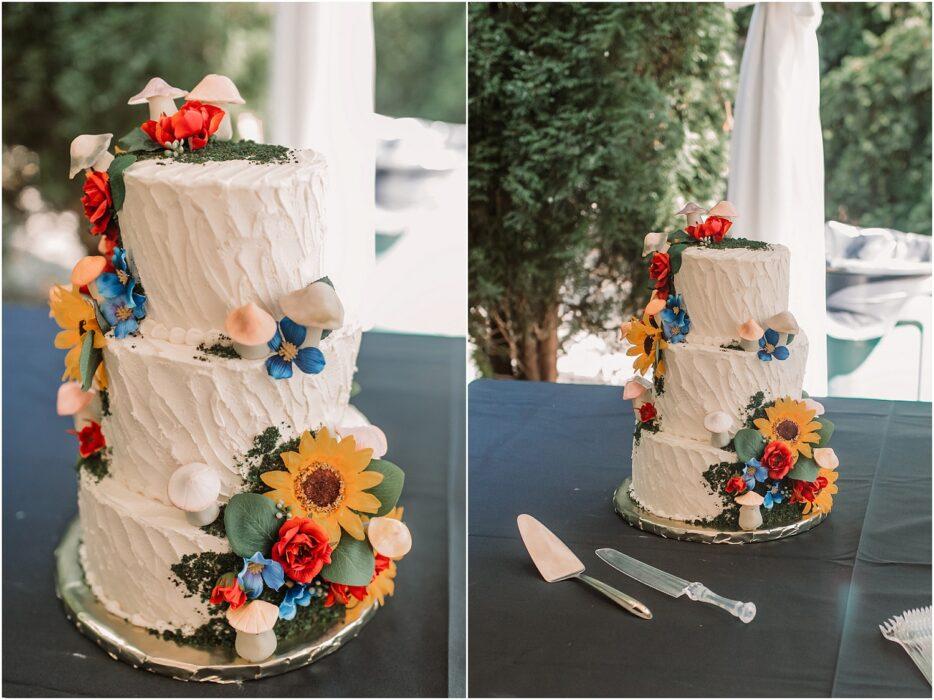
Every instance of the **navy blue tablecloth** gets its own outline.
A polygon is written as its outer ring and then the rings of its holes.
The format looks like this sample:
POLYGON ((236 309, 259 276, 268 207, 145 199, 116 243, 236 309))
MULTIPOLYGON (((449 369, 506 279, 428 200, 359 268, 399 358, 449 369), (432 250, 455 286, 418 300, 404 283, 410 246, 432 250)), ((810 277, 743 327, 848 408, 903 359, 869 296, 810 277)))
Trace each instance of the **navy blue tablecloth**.
POLYGON ((221 697, 342 696, 442 696, 463 694, 464 621, 463 564, 464 380, 463 339, 364 333, 357 378, 363 390, 352 402, 388 434, 391 458, 407 471, 403 503, 415 543, 412 551, 400 565, 395 596, 346 647, 304 669, 260 681, 225 686, 184 683, 134 669, 109 657, 68 622, 53 589, 53 552, 66 525, 76 515, 75 442, 66 432, 71 421, 55 415, 55 400, 64 354, 51 346, 56 329, 46 309, 4 305, 3 314, 3 696, 217 696, 221 697))
POLYGON ((931 404, 844 399, 821 399, 836 427, 832 445, 840 459, 839 489, 831 516, 814 530, 782 541, 736 546, 671 541, 631 528, 616 515, 610 502, 615 489, 631 472, 632 410, 619 388, 480 380, 469 387, 469 688, 472 696, 930 696, 931 688, 903 650, 881 636, 877 625, 895 613, 931 604, 931 404), (577 581, 546 584, 537 573, 519 538, 515 518, 522 512, 538 517, 577 553, 590 574, 640 599, 654 611, 653 621, 633 617, 577 581), (698 580, 723 596, 756 603, 759 615, 747 626, 715 607, 666 596, 611 569, 593 554, 598 547, 612 547, 688 580, 698 580))

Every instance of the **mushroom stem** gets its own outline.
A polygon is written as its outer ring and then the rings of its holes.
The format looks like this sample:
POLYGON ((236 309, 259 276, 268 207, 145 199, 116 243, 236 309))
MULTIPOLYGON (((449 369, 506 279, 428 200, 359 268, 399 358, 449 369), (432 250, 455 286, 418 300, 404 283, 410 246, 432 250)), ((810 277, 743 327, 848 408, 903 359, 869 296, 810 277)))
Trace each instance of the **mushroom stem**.
POLYGON ((686 222, 687 226, 693 226, 697 224, 700 220, 701 212, 699 211, 697 212, 693 212, 686 214, 686 222))
POLYGON ((115 156, 105 149, 91 165, 91 169, 98 172, 106 172, 115 158, 115 156))
POLYGON ((323 334, 323 328, 308 327, 307 334, 303 347, 319 347, 321 342, 321 338, 323 334))
POLYGON ((233 341, 232 345, 242 359, 260 359, 268 356, 272 352, 266 343, 258 345, 247 345, 233 341))
POLYGON ((743 349, 744 350, 749 352, 758 350, 759 346, 759 341, 755 340, 741 339, 740 344, 743 349))
POLYGON ((158 121, 162 115, 171 116, 177 112, 177 108, 174 99, 166 95, 156 95, 147 99, 150 117, 151 120, 158 121))
POLYGON ((730 440, 730 434, 727 430, 722 432, 711 432, 711 443, 714 447, 721 448, 726 447, 730 440))
POLYGON ((741 505, 739 516, 739 526, 744 530, 754 530, 761 526, 763 521, 760 506, 741 505))
POLYGON ((224 111, 224 116, 217 130, 214 135, 218 141, 230 141, 232 138, 232 123, 228 106, 226 103, 218 102, 205 102, 205 103, 219 108, 224 111))
POLYGON ((264 632, 253 634, 240 631, 237 632, 235 643, 235 649, 239 656, 248 661, 256 663, 263 661, 268 658, 276 651, 277 641, 274 631, 270 629, 264 632))
POLYGON ((792 343, 796 335, 792 333, 783 332, 779 332, 778 337, 779 335, 778 344, 781 345, 787 346, 792 343))
POLYGON ((202 527, 211 523, 219 516, 219 507, 216 502, 201 511, 186 512, 186 518, 189 523, 198 527, 202 527))

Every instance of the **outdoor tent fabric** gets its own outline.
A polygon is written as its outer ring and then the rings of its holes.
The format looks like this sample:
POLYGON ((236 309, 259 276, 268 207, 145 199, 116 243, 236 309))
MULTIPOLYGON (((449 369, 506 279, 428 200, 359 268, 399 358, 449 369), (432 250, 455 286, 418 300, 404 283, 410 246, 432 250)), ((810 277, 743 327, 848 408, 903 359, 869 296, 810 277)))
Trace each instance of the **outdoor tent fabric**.
POLYGON ((819 3, 760 3, 754 9, 743 55, 732 135, 728 197, 739 212, 734 235, 786 245, 791 251, 791 285, 788 306, 807 335, 810 347, 804 388, 814 395, 824 395, 827 390, 823 155, 819 108, 819 68, 816 30, 823 14, 819 3))

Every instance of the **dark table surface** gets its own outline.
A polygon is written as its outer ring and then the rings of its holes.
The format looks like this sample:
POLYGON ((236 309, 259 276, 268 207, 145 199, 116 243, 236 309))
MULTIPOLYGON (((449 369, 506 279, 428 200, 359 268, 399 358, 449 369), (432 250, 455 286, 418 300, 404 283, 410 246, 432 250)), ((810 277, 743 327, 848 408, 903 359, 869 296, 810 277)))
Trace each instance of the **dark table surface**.
POLYGON ((80 634, 66 618, 53 588, 53 552, 66 525, 77 512, 74 438, 66 433, 71 421, 55 415, 55 400, 64 354, 51 346, 56 328, 45 309, 3 305, 3 696, 391 696, 440 696, 463 694, 464 622, 463 480, 464 464, 464 339, 370 333, 364 334, 357 378, 363 389, 353 403, 389 435, 390 457, 407 471, 403 503, 416 545, 399 567, 396 594, 346 647, 306 668, 272 678, 235 685, 190 684, 139 671, 107 657, 94 643, 80 634))
POLYGON ((880 634, 877 626, 891 615, 931 604, 931 404, 843 399, 821 399, 836 427, 832 445, 840 459, 839 491, 830 518, 810 532, 780 541, 737 546, 671 541, 629 527, 615 514, 610 500, 615 489, 631 472, 632 411, 618 387, 480 381, 469 386, 469 688, 472 696, 930 696, 931 689, 905 652, 880 634), (577 581, 546 584, 538 575, 519 538, 515 519, 520 512, 536 516, 575 551, 590 574, 640 599, 655 612, 651 622, 636 618, 577 581), (593 554, 598 547, 612 547, 689 580, 698 580, 723 596, 756 603, 759 615, 747 626, 714 606, 668 597, 611 569, 593 554))

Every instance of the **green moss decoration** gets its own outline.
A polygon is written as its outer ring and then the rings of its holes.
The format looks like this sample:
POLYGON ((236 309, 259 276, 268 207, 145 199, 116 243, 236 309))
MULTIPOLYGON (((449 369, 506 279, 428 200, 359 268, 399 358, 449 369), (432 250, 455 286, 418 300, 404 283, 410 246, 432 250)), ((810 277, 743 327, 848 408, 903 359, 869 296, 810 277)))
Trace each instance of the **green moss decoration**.
POLYGON ((657 374, 653 374, 653 382, 654 392, 656 397, 661 396, 664 392, 665 387, 664 384, 664 376, 661 376, 657 374))
POLYGON ((150 629, 150 633, 167 641, 172 641, 181 645, 192 646, 200 648, 213 648, 220 647, 232 649, 235 642, 236 632, 223 617, 215 617, 196 629, 194 633, 186 635, 179 630, 167 630, 160 633, 150 629))
POLYGON ((716 243, 710 242, 703 247, 705 247, 716 250, 727 249, 771 250, 771 246, 766 242, 747 239, 745 238, 735 238, 727 237, 716 243))
POLYGON ((110 407, 109 394, 106 389, 99 390, 99 395, 101 402, 102 412, 102 416, 107 417, 111 416, 111 411, 110 407))
MULTIPOLYGON (((726 531, 736 531, 740 530, 738 521, 740 506, 734 502, 732 494, 725 493, 726 482, 732 477, 740 474, 744 465, 740 463, 721 462, 713 465, 702 475, 712 492, 721 496, 725 505, 724 510, 716 518, 692 521, 694 525, 726 531)), ((799 521, 803 516, 804 504, 791 504, 792 487, 787 479, 781 486, 782 503, 773 505, 771 509, 761 508, 763 520, 763 528, 779 527, 799 521)), ((763 496, 766 491, 766 484, 757 484, 755 490, 763 496)))
POLYGON ((226 539, 226 532, 224 524, 224 513, 227 505, 225 504, 219 506, 219 513, 216 519, 211 523, 201 527, 202 530, 209 534, 222 539, 226 539))
MULTIPOLYGON (((212 139, 204 148, 193 151, 186 151, 180 155, 172 158, 176 163, 201 163, 236 160, 245 160, 257 164, 276 164, 296 162, 293 151, 285 146, 266 144, 259 144, 248 140, 223 142, 212 139)), ((135 154, 139 160, 163 159, 168 160, 162 149, 157 151, 137 152, 135 154)))
POLYGON ((743 351, 744 349, 741 344, 737 341, 731 341, 730 343, 721 345, 720 348, 724 350, 736 350, 743 351))
POLYGON ((637 421, 634 433, 634 444, 639 446, 643 431, 657 433, 660 429, 657 418, 647 422, 637 421))
POLYGON ((177 584, 184 587, 187 592, 186 597, 198 596, 204 603, 209 601, 211 592, 217 580, 222 574, 230 572, 239 572, 243 565, 243 559, 232 553, 205 552, 200 554, 188 554, 183 556, 180 562, 171 566, 171 570, 175 577, 177 584))
POLYGON ((225 359, 241 359, 241 357, 235 348, 231 345, 219 342, 209 346, 202 342, 196 349, 204 354, 225 359))
POLYGON ((754 420, 766 417, 764 404, 765 400, 765 396, 763 392, 759 391, 751 397, 747 405, 744 409, 744 413, 747 417, 745 423, 746 427, 754 428, 754 420))
POLYGON ((244 476, 247 491, 264 492, 270 489, 262 481, 260 477, 265 472, 285 469, 280 454, 286 451, 298 451, 299 436, 284 441, 278 427, 273 426, 268 428, 254 438, 252 447, 235 464, 244 476))
POLYGON ((88 457, 79 457, 75 465, 76 471, 84 470, 93 478, 95 482, 99 482, 105 477, 109 475, 110 450, 107 448, 96 453, 88 457))

